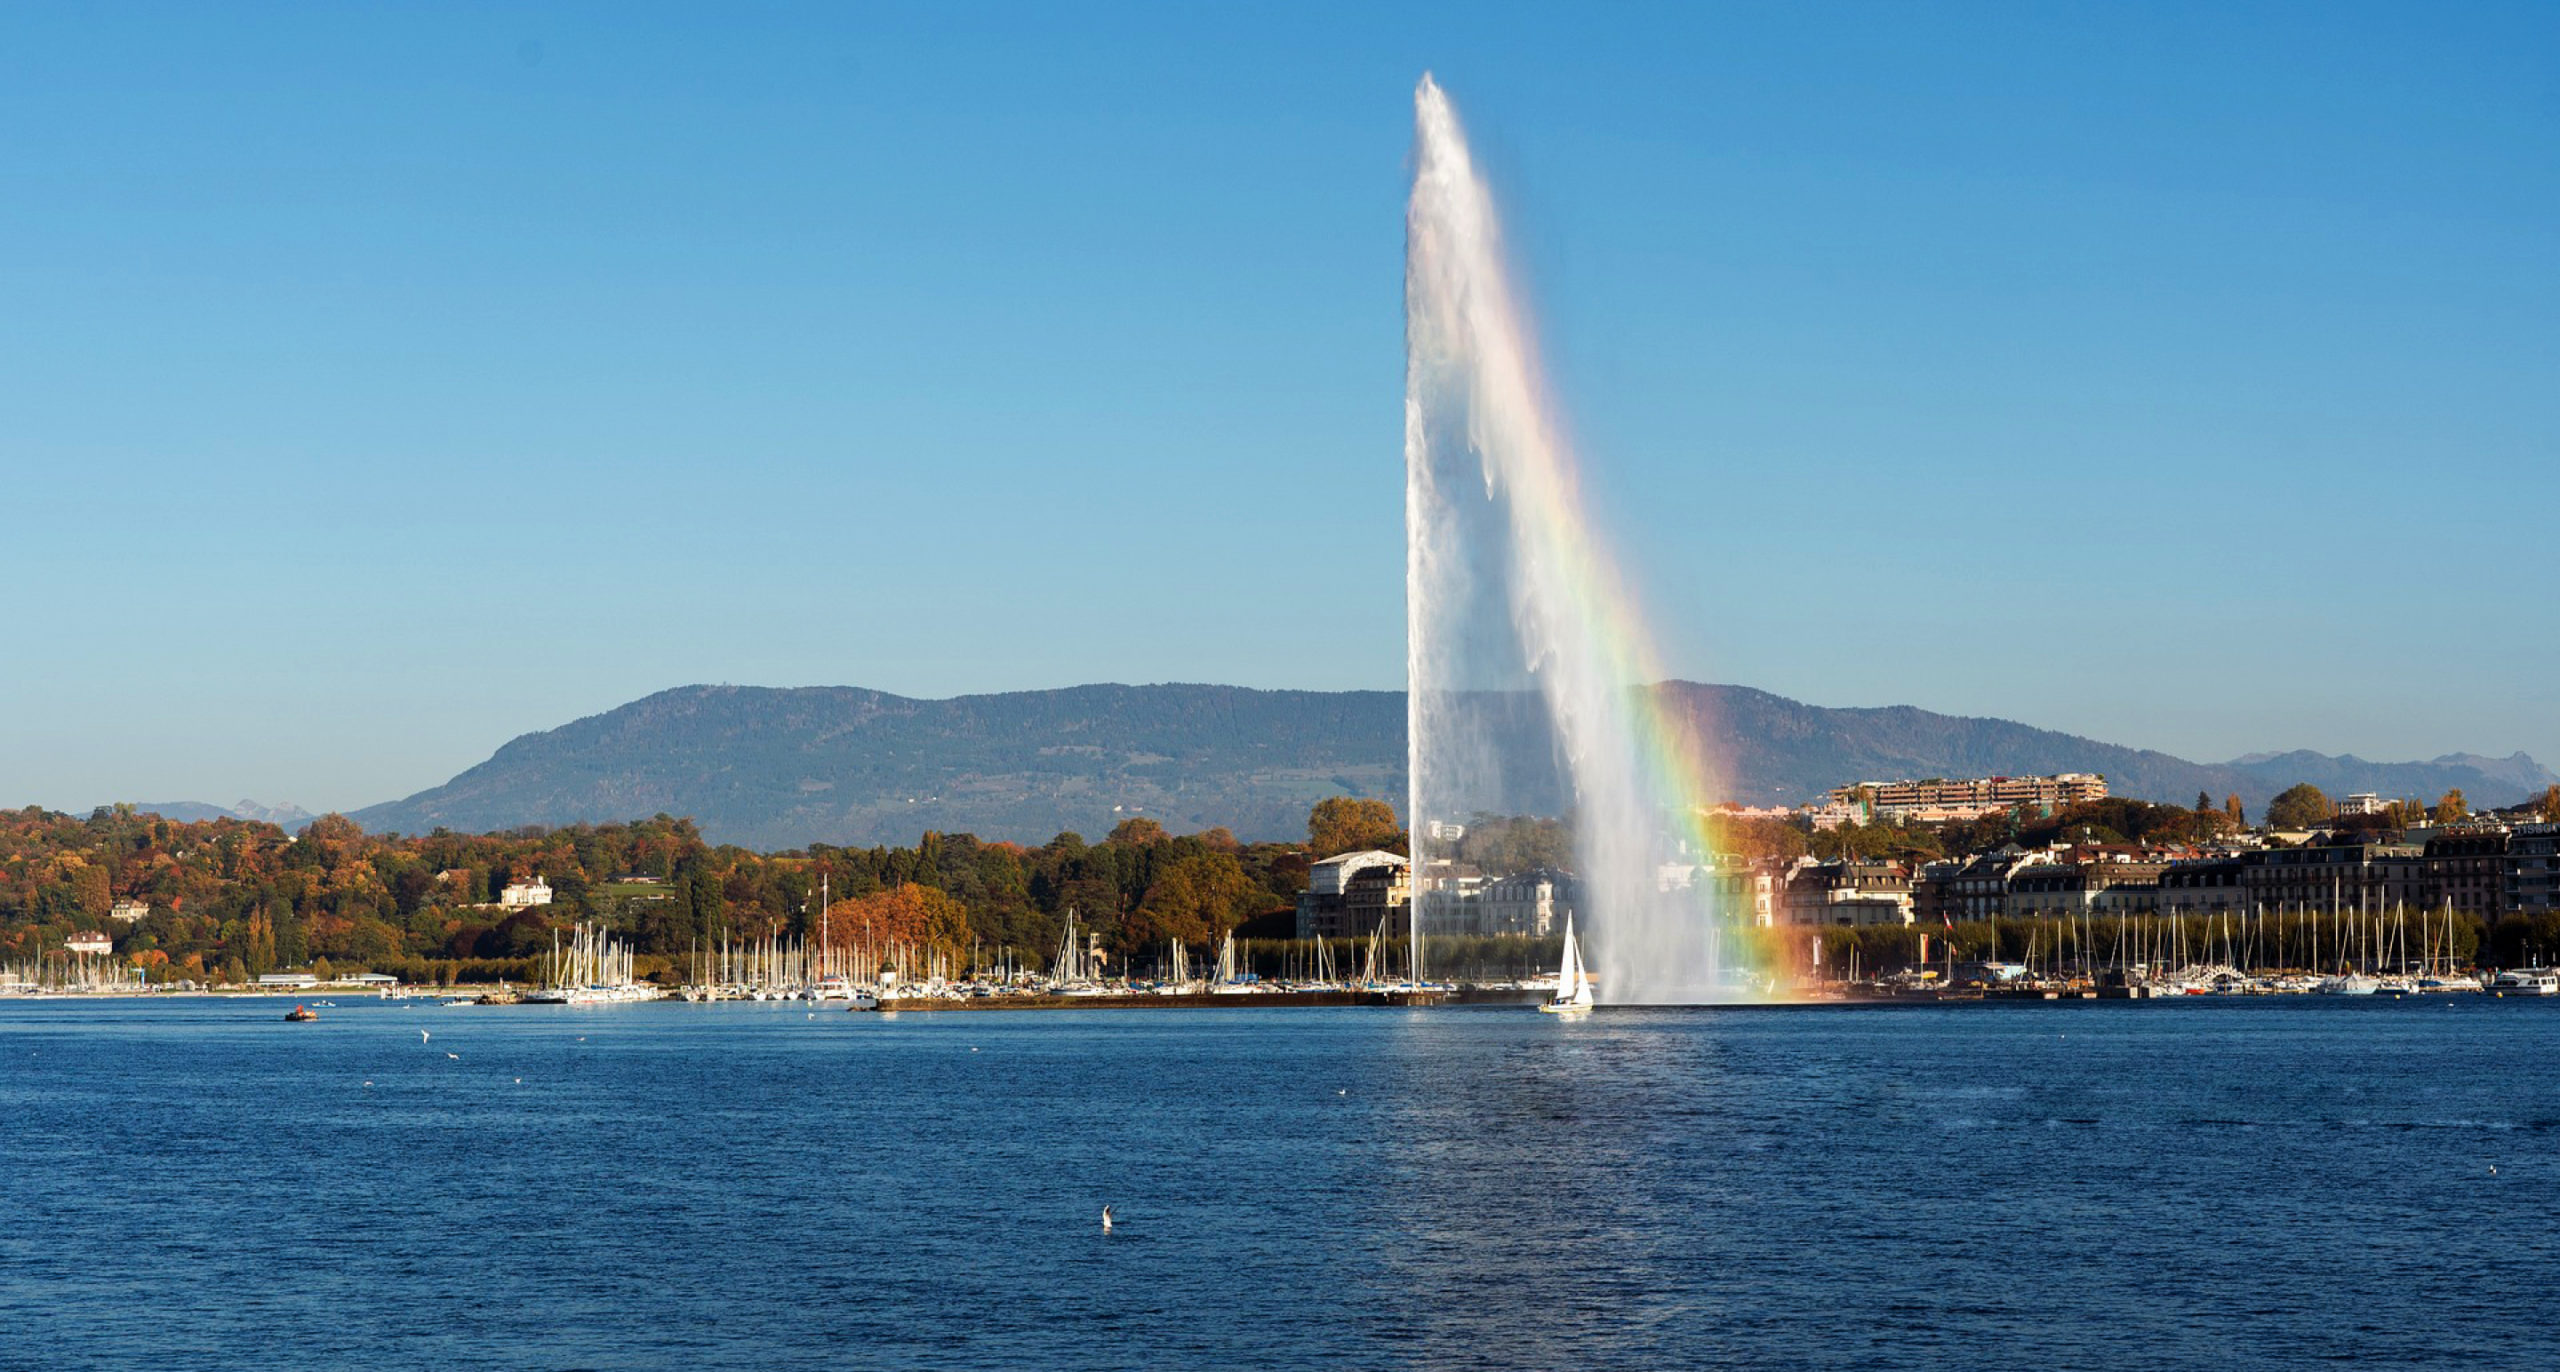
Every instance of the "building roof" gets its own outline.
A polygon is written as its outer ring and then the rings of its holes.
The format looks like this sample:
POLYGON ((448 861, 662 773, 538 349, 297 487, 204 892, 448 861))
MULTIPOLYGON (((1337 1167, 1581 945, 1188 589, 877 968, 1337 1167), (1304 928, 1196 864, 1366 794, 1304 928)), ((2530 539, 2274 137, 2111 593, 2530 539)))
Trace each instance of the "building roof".
POLYGON ((1363 850, 1342 854, 1313 863, 1310 867, 1333 867, 1337 866, 1358 867, 1385 865, 1409 866, 1409 860, 1405 857, 1381 850, 1363 850))

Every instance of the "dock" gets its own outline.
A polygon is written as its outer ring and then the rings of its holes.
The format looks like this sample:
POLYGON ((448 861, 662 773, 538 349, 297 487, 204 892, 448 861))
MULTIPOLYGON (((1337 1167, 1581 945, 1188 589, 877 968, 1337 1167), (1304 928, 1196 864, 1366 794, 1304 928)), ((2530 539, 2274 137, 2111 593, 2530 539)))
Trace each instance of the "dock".
POLYGON ((1417 990, 1343 990, 1209 994, 998 995, 959 997, 887 997, 877 1006, 880 1012, 949 1012, 1069 1010, 1240 1009, 1347 1007, 1403 1007, 1476 1004, 1526 1004, 1544 998, 1541 992, 1437 987, 1417 990))

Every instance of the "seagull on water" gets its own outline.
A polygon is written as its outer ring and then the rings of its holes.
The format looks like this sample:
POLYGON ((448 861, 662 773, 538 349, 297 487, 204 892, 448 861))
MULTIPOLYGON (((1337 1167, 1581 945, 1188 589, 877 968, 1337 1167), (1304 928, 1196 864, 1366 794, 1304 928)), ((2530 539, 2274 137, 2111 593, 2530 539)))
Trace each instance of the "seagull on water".
POLYGON ((1112 1207, 1107 1204, 1102 1208, 1101 1217, 1101 1231, 1107 1235, 1113 1230, 1113 1214, 1112 1207))
POLYGON ((458 1061, 459 1059, 459 1055, 451 1052, 447 1052, 446 1055, 448 1059, 458 1061))
POLYGON ((426 1043, 429 1039, 429 1030, 421 1029, 421 1038, 422 1044, 426 1043))

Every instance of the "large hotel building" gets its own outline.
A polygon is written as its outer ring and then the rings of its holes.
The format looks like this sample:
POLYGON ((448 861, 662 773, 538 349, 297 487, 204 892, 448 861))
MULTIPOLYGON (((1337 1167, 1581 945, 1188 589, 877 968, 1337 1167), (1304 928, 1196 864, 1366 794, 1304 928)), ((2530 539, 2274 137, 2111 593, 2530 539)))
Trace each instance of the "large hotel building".
POLYGON ((2051 776, 1995 777, 1958 780, 1935 779, 1861 783, 1832 790, 1830 797, 1837 805, 1864 806, 1870 818, 1941 820, 1966 819, 2008 812, 2022 806, 2049 813, 2070 805, 2105 799, 2109 791, 2103 775, 2066 772, 2051 776))

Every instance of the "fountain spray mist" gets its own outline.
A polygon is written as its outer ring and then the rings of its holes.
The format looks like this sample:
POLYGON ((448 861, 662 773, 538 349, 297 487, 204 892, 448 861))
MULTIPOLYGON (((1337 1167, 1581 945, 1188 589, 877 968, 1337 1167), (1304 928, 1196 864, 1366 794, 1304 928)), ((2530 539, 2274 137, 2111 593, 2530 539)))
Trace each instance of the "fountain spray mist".
POLYGON ((1663 881, 1666 864, 1701 859, 1702 772, 1692 725, 1661 713, 1649 685, 1661 679, 1635 603, 1586 517, 1573 452, 1542 389, 1531 324, 1505 265, 1496 210, 1448 98, 1427 74, 1416 91, 1416 152, 1408 218, 1406 399, 1409 820, 1415 864, 1415 955, 1446 902, 1433 900, 1434 865, 1456 852, 1445 828, 1478 813, 1517 814, 1560 772, 1572 817, 1582 916, 1602 1000, 1619 1003, 1695 1003, 1728 997, 1719 961, 1723 942, 1705 881, 1690 888, 1663 881))

